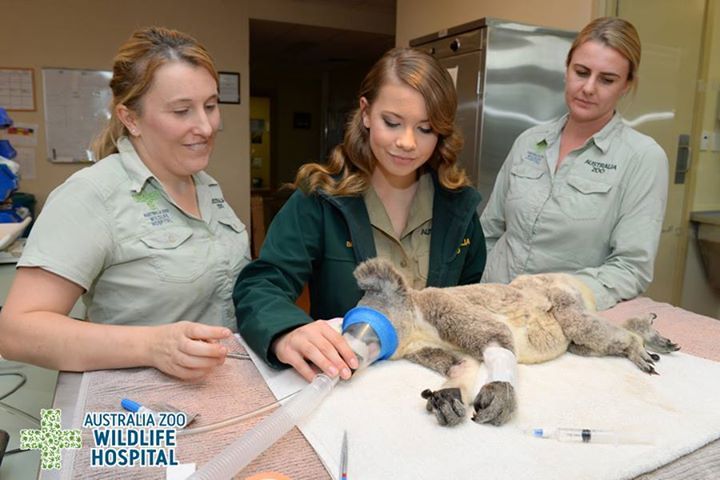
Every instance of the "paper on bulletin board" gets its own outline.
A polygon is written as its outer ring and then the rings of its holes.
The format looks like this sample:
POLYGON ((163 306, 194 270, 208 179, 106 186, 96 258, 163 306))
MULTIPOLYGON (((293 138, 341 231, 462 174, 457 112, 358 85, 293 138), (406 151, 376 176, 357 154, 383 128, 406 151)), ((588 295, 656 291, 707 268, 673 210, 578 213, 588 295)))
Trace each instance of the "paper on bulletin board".
POLYGON ((35 111, 34 92, 33 68, 0 68, 0 105, 8 110, 35 111))
POLYGON ((100 133, 110 117, 109 109, 112 98, 112 93, 108 85, 113 74, 109 71, 47 68, 42 70, 43 76, 47 146, 47 157, 51 162, 66 163, 95 161, 90 149, 93 139, 100 133))

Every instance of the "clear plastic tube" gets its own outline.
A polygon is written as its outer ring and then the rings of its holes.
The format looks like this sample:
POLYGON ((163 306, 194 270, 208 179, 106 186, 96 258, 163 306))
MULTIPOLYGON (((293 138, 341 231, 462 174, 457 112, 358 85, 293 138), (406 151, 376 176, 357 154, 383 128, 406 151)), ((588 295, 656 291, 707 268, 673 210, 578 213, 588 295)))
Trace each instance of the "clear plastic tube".
POLYGON ((330 392, 338 381, 338 377, 333 379, 323 374, 317 374, 311 383, 302 390, 285 405, 277 410, 229 446, 222 452, 188 478, 195 480, 200 479, 207 480, 221 480, 230 479, 270 446, 277 441, 313 410, 330 392))
POLYGON ((274 409, 283 404, 295 395, 296 395, 301 391, 299 390, 282 397, 278 400, 274 401, 256 409, 233 417, 200 427, 178 430, 177 432, 177 436, 187 436, 219 429, 250 419, 274 409))

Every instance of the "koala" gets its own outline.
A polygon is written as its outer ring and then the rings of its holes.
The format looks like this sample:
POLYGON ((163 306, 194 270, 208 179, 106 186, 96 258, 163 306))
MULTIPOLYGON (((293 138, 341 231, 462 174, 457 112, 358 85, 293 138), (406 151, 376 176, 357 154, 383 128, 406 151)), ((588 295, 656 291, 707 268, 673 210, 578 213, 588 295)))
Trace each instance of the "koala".
POLYGON ((470 406, 475 410, 471 420, 481 424, 501 425, 508 421, 516 409, 516 395, 513 383, 517 362, 527 364, 544 362, 555 358, 567 351, 582 355, 605 356, 612 355, 625 356, 647 374, 657 374, 653 364, 661 358, 656 353, 668 353, 679 350, 679 346, 652 329, 653 314, 627 320, 622 327, 613 325, 595 314, 595 305, 592 293, 581 281, 572 275, 555 273, 519 276, 509 284, 475 284, 456 287, 413 289, 387 259, 374 258, 359 265, 354 272, 359 288, 365 293, 357 305, 373 308, 385 314, 397 331, 398 347, 391 359, 404 358, 446 375, 446 381, 439 390, 424 389, 420 395, 427 400, 426 409, 434 415, 440 425, 453 426, 463 421, 470 406), (484 360, 490 380, 475 393, 479 366, 484 360))

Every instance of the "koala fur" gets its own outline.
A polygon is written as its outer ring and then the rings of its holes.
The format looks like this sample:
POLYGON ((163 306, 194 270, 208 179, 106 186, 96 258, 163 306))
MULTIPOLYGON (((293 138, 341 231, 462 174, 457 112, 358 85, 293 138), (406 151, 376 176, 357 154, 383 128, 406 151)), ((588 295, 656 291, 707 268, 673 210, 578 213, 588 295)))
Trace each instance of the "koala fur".
POLYGON ((353 273, 364 295, 358 304, 376 309, 386 315, 397 331, 399 343, 392 359, 405 358, 446 375, 447 379, 440 390, 425 389, 421 395, 427 399, 427 410, 434 413, 440 425, 456 425, 465 419, 466 405, 474 408, 473 422, 500 425, 510 419, 516 407, 515 389, 510 381, 491 381, 482 386, 476 394, 474 389, 480 363, 490 347, 506 349, 514 354, 518 362, 528 364, 552 360, 567 351, 582 355, 614 355, 625 356, 646 373, 655 374, 654 363, 661 357, 648 351, 667 353, 680 349, 676 344, 658 334, 652 327, 653 314, 629 320, 620 328, 595 315, 593 294, 579 279, 567 274, 522 275, 508 284, 479 284, 442 288, 413 289, 388 260, 374 258, 359 265, 353 273))

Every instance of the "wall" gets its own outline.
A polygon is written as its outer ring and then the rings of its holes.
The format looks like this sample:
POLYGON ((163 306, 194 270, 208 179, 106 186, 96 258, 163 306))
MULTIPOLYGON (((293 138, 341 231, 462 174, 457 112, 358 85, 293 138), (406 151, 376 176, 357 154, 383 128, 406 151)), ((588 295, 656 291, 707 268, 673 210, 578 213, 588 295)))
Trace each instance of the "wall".
POLYGON ((389 34, 395 34, 395 9, 390 5, 386 5, 376 2, 357 0, 249 0, 249 18, 318 26, 340 29, 389 34))
MULTIPOLYGON (((701 82, 699 111, 697 117, 701 125, 700 131, 708 131, 720 136, 720 121, 717 117, 720 113, 720 50, 720 0, 710 0, 707 5, 708 22, 706 26, 703 76, 701 82)), ((720 319, 720 292, 713 290, 706 281, 701 258, 696 241, 696 232, 692 231, 689 240, 681 306, 690 310, 720 319)), ((691 211, 720 210, 720 151, 700 150, 695 158, 696 162, 693 173, 694 194, 691 200, 691 211)))
POLYGON ((395 26, 394 9, 382 4, 360 0, 208 0, 202 2, 187 0, 124 0, 120 2, 109 0, 0 0, 2 24, 0 31, 0 66, 35 68, 37 112, 10 112, 17 122, 38 123, 40 128, 37 152, 36 179, 24 179, 21 184, 21 190, 35 194, 40 208, 50 191, 83 165, 54 165, 45 160, 45 139, 41 67, 109 69, 117 48, 136 28, 153 24, 163 25, 190 33, 204 43, 213 55, 220 70, 241 72, 241 105, 222 105, 223 130, 219 135, 215 152, 208 170, 210 174, 220 179, 226 198, 244 222, 249 225, 250 172, 249 113, 248 22, 250 17, 255 18, 370 32, 392 34, 395 26))
POLYGON ((556 0, 552 1, 540 0, 447 0, 440 2, 436 0, 397 0, 396 45, 406 47, 411 39, 485 17, 494 17, 521 22, 569 30, 578 30, 594 17, 597 2, 590 0, 556 0))
MULTIPOLYGON (((702 81, 704 87, 704 95, 702 119, 702 130, 720 135, 720 93, 720 0, 711 0, 708 4, 708 14, 712 20, 708 23, 705 58, 707 63, 707 75, 702 81)), ((693 199, 693 210, 720 210, 720 151, 700 150, 695 175, 695 193, 693 199)))
POLYGON ((45 160, 45 139, 41 67, 56 67, 98 69, 110 69, 116 49, 138 27, 154 24, 175 28, 193 35, 204 44, 213 55, 219 70, 241 72, 241 105, 222 105, 223 131, 219 133, 216 150, 208 170, 210 174, 220 179, 227 199, 245 223, 249 225, 249 191, 248 52, 248 25, 247 2, 232 0, 207 0, 200 2, 189 0, 124 0, 120 2, 108 0, 32 0, 0 0, 2 23, 0 30, 0 66, 31 67, 35 70, 37 112, 10 112, 16 121, 40 124, 35 180, 22 179, 21 189, 36 195, 41 206, 50 191, 81 166, 52 164, 45 160))

